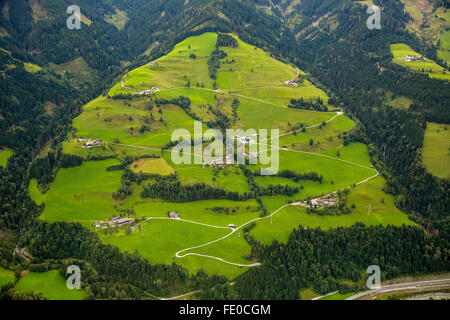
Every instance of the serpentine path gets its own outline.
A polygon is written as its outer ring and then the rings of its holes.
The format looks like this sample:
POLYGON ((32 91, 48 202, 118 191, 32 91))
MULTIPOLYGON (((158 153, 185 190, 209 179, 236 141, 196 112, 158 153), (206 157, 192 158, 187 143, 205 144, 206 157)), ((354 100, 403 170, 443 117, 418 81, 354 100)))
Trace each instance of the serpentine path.
MULTIPOLYGON (((233 229, 226 235, 215 240, 199 245, 182 249, 175 253, 175 258, 183 258, 189 256, 197 256, 216 260, 224 263, 241 267, 255 267, 261 265, 260 263, 244 264, 228 261, 220 257, 191 252, 186 254, 185 252, 196 249, 202 248, 221 241, 231 236, 237 231, 254 222, 271 218, 280 211, 289 206, 297 206, 301 203, 290 203, 282 206, 267 216, 252 219, 233 229)), ((379 175, 379 173, 376 169, 346 160, 341 159, 318 153, 297 150, 293 150, 286 148, 279 148, 275 149, 267 149, 264 151, 273 150, 279 150, 291 152, 303 153, 315 155, 346 163, 352 165, 368 169, 376 173, 372 176, 351 185, 358 185, 373 179, 379 175)), ((154 220, 167 220, 183 222, 195 224, 213 228, 226 229, 231 229, 227 227, 213 225, 182 219, 175 219, 167 217, 147 217, 145 220, 138 224, 139 225, 154 220)), ((197 90, 213 91, 219 93, 226 93, 277 107, 290 108, 286 106, 282 106, 254 98, 220 90, 214 90, 203 88, 190 88, 192 89, 197 90)), ((120 146, 173 153, 173 150, 163 150, 156 148, 115 143, 111 143, 111 144, 120 146)), ((271 140, 280 137, 292 134, 302 129, 301 127, 300 129, 282 134, 276 137, 269 138, 271 140)), ((343 111, 339 111, 332 117, 326 121, 327 123, 333 120, 339 116, 343 115, 343 111)), ((330 195, 342 190, 352 188, 349 185, 348 187, 334 191, 322 196, 323 197, 330 195)), ((321 123, 305 127, 305 129, 321 126, 321 123)), ((292 109, 294 110, 315 112, 319 111, 298 109, 292 109)), ((201 157, 201 155, 185 152, 188 154, 201 157)), ((170 89, 160 90, 165 91, 177 89, 178 88, 172 88, 170 89)), ((267 144, 260 142, 257 144, 268 146, 267 144)))

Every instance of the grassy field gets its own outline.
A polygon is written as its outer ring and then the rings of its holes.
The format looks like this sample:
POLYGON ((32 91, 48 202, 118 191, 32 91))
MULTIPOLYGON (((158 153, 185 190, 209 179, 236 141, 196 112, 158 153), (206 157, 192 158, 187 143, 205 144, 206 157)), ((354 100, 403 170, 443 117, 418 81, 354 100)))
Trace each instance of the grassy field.
MULTIPOLYGON (((403 213, 395 207, 394 203, 393 196, 385 193, 380 189, 386 184, 382 176, 352 188, 347 200, 349 204, 356 204, 356 208, 349 214, 336 216, 308 214, 305 208, 297 206, 290 206, 285 208, 271 218, 256 222, 256 227, 250 232, 255 238, 269 244, 276 239, 279 241, 287 241, 289 235, 292 230, 299 226, 314 228, 319 227, 323 229, 327 229, 342 226, 351 226, 357 222, 361 222, 367 225, 375 225, 379 224, 386 225, 414 225, 415 223, 408 219, 407 215, 403 213), (369 212, 369 205, 372 207, 369 212)), ((264 202, 269 212, 273 212, 288 200, 287 197, 275 197, 271 198, 265 197, 264 202)))
POLYGON ((48 272, 40 273, 30 272, 22 276, 15 286, 16 291, 21 292, 25 292, 32 291, 37 293, 41 292, 47 300, 80 300, 84 299, 85 295, 84 291, 75 289, 73 290, 68 289, 66 285, 66 280, 60 275, 58 271, 53 270, 48 272))
POLYGON ((181 203, 164 202, 159 200, 152 199, 147 201, 141 201, 134 206, 137 217, 167 217, 169 211, 175 211, 180 213, 182 219, 218 226, 225 227, 230 223, 240 225, 259 216, 259 206, 254 199, 243 201, 219 200, 210 200, 181 203), (214 210, 214 208, 224 208, 224 210, 214 210))
POLYGON ((450 79, 450 74, 444 68, 440 66, 430 59, 424 58, 424 61, 413 61, 409 62, 401 59, 407 55, 416 57, 420 57, 421 55, 413 50, 406 44, 398 43, 400 44, 393 44, 390 46, 393 57, 393 62, 404 67, 406 67, 414 71, 423 73, 428 75, 433 78, 444 79, 450 79))
POLYGON ((164 158, 142 158, 135 161, 130 165, 131 169, 135 172, 139 172, 151 174, 168 175, 174 173, 173 168, 168 165, 164 158))
POLYGON ((0 149, 0 166, 6 167, 7 162, 9 158, 13 155, 13 151, 9 149, 0 149))
POLYGON ((123 88, 120 80, 110 91, 109 95, 113 96, 119 93, 131 93, 138 90, 141 91, 150 87, 155 86, 162 90, 180 87, 185 87, 188 79, 194 87, 197 83, 205 88, 212 89, 212 81, 209 77, 207 61, 210 54, 213 50, 217 39, 217 34, 213 33, 206 33, 202 35, 188 38, 175 46, 175 48, 168 54, 158 59, 153 62, 133 70, 123 77, 124 86, 132 89, 123 88), (196 54, 196 59, 189 58, 190 54, 196 54))
POLYGON ((9 283, 14 281, 15 280, 15 276, 13 271, 8 270, 1 267, 0 268, 0 288, 9 283))
POLYGON ((450 125, 440 124, 428 122, 426 131, 425 132, 424 142, 422 156, 423 163, 429 172, 441 178, 450 178, 450 125))
MULTIPOLYGON (((185 248, 202 244, 219 238, 229 233, 229 229, 219 229, 172 219, 173 220, 152 220, 143 224, 142 231, 138 230, 129 235, 122 234, 108 235, 102 236, 102 240, 107 243, 117 246, 123 251, 133 252, 136 250, 151 263, 165 263, 170 264, 173 262, 184 266, 194 274, 206 259, 198 257, 193 257, 187 260, 183 258, 179 259, 173 257, 176 252, 185 248)), ((230 276, 227 272, 227 268, 222 268, 220 263, 214 263, 216 269, 205 268, 206 272, 221 273, 230 276)))
MULTIPOLYGON (((213 90, 213 81, 209 76, 207 60, 215 45, 218 34, 207 33, 183 40, 167 55, 131 71, 113 86, 107 96, 100 96, 85 105, 81 114, 73 120, 74 130, 63 144, 63 152, 80 156, 87 160, 93 157, 113 157, 117 158, 99 161, 86 161, 79 167, 60 170, 46 195, 40 192, 35 180, 30 180, 29 193, 36 202, 46 204, 40 219, 48 221, 78 221, 92 228, 92 221, 107 219, 121 210, 133 209, 137 218, 151 218, 131 232, 124 228, 115 233, 110 230, 97 231, 103 241, 129 252, 137 251, 151 263, 178 263, 194 274, 200 267, 210 274, 223 274, 231 279, 246 271, 246 268, 199 256, 173 257, 177 251, 210 242, 230 233, 229 224, 241 225, 260 216, 262 209, 255 199, 244 201, 216 200, 175 203, 141 197, 144 186, 151 181, 133 184, 133 193, 124 200, 114 200, 111 195, 120 187, 122 171, 106 171, 109 166, 118 164, 127 156, 139 157, 129 166, 133 171, 166 175, 175 172, 183 185, 205 183, 218 188, 241 193, 251 191, 247 179, 238 167, 217 169, 193 164, 174 164, 170 150, 161 150, 170 140, 174 129, 184 128, 193 136, 193 119, 180 107, 173 105, 156 105, 151 97, 144 96, 127 99, 114 99, 110 97, 122 93, 134 93, 154 86, 160 89, 154 96, 173 100, 181 95, 191 98, 191 111, 205 122, 217 120, 217 109, 230 118, 229 127, 248 129, 279 129, 280 134, 289 133, 303 125, 306 131, 280 136, 280 146, 292 150, 279 150, 279 170, 288 169, 300 173, 315 171, 323 176, 323 182, 303 181, 295 182, 289 179, 271 176, 256 177, 256 183, 266 187, 277 184, 298 186, 301 191, 291 197, 285 196, 262 197, 269 214, 290 201, 301 200, 342 189, 375 175, 376 171, 372 168, 366 144, 352 143, 344 147, 343 138, 355 125, 354 121, 335 112, 317 112, 286 108, 292 98, 314 99, 319 97, 327 104, 327 94, 307 80, 307 75, 293 67, 275 59, 265 52, 238 39, 239 46, 235 48, 220 48, 228 53, 218 71, 216 83, 218 90, 213 90), (103 140, 104 146, 84 150, 75 137, 103 140), (300 73, 305 80, 299 86, 285 85, 284 81, 292 79, 300 73), (181 220, 167 219, 169 210, 181 213, 181 220), (232 108, 234 98, 240 102, 235 115, 232 108), (154 155, 162 158, 144 157, 154 155)), ((304 208, 290 206, 277 213, 272 219, 259 220, 251 232, 259 240, 269 243, 275 239, 285 242, 292 229, 300 225, 327 229, 337 226, 349 226, 357 222, 369 224, 412 224, 402 212, 395 208, 393 198, 382 191, 385 181, 380 177, 353 188, 348 197, 349 204, 356 204, 351 214, 336 216, 321 216, 307 214, 304 208)), ((251 264, 246 258, 251 249, 239 231, 221 241, 182 253, 194 253, 218 257, 237 264, 251 264)), ((261 168, 259 164, 248 167, 253 171, 261 168)), ((204 122, 203 133, 207 129, 204 122)))
POLYGON ((296 76, 297 72, 295 68, 273 58, 266 52, 261 49, 248 44, 236 37, 238 44, 238 48, 221 47, 221 49, 227 53, 226 59, 230 60, 234 59, 233 63, 223 65, 219 70, 217 77, 217 87, 221 89, 236 89, 270 85, 278 85, 285 81, 292 79, 296 76))
MULTIPOLYGON (((448 30, 440 35, 440 44, 439 49, 437 53, 439 58, 445 61, 450 64, 450 30, 448 30)), ((449 10, 447 14, 449 14, 450 12, 449 10)))
POLYGON ((112 197, 112 193, 116 191, 120 186, 120 179, 123 172, 119 170, 111 171, 105 170, 110 166, 121 163, 115 159, 83 162, 82 166, 66 169, 60 169, 57 174, 55 179, 47 193, 43 195, 36 189, 35 182, 31 181, 30 185, 31 195, 34 200, 45 203, 45 208, 40 219, 50 222, 61 221, 77 221, 85 224, 89 224, 93 221, 105 219, 116 214, 112 197))
POLYGON ((32 73, 36 73, 41 70, 43 69, 39 66, 31 63, 24 63, 24 67, 26 71, 32 73))
MULTIPOLYGON (((172 105, 165 105, 160 108, 155 106, 150 112, 147 108, 149 101, 145 98, 135 99, 131 101, 115 100, 104 97, 100 97, 83 106, 83 113, 73 120, 73 124, 77 131, 79 137, 102 140, 106 142, 111 142, 118 141, 122 144, 145 146, 161 147, 169 142, 173 131, 179 128, 184 128, 188 130, 193 134, 193 119, 186 114, 180 107, 172 105), (141 133, 139 129, 146 124, 151 130, 141 133)), ((67 152, 74 153, 74 151, 69 149, 69 145, 65 144, 67 152)))
POLYGON ((215 169, 211 167, 203 168, 199 166, 191 166, 187 167, 179 168, 176 170, 182 184, 206 183, 215 187, 235 192, 243 193, 244 192, 250 191, 247 179, 243 174, 242 171, 237 168, 227 168, 215 169))

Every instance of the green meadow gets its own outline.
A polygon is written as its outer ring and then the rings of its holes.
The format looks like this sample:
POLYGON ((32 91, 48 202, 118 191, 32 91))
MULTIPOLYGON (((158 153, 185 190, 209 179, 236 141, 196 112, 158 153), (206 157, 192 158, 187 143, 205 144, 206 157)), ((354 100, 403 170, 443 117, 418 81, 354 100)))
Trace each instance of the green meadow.
POLYGON ((134 205, 134 209, 137 217, 168 217, 168 211, 174 211, 179 212, 181 219, 222 227, 226 227, 231 223, 239 226, 252 219, 259 217, 260 210, 256 200, 252 199, 245 201, 217 200, 209 200, 181 203, 164 202, 160 200, 153 199, 139 202, 134 205), (223 208, 223 210, 219 210, 216 208, 223 208))
POLYGON ((450 178, 450 125, 427 122, 427 127, 425 132, 422 156, 422 160, 424 165, 430 173, 442 178, 450 178))
POLYGON ((80 300, 84 299, 85 295, 84 291, 75 289, 71 290, 67 288, 65 279, 60 275, 58 271, 54 270, 41 273, 30 272, 22 276, 15 286, 16 291, 21 292, 29 292, 42 293, 47 300, 80 300))
MULTIPOLYGON (((271 213, 288 203, 322 195, 351 186, 376 175, 376 170, 372 168, 367 146, 361 143, 352 143, 343 147, 344 136, 354 128, 356 123, 330 106, 331 112, 317 112, 286 107, 293 98, 315 99, 320 97, 326 105, 329 101, 326 93, 312 84, 305 73, 236 38, 239 44, 238 48, 220 47, 228 54, 217 73, 216 91, 209 74, 207 61, 216 44, 217 33, 206 33, 188 38, 178 44, 166 55, 129 72, 118 81, 105 96, 100 96, 85 105, 80 115, 73 120, 74 129, 63 144, 63 151, 86 159, 80 167, 60 169, 45 195, 34 179, 29 182, 29 193, 37 204, 45 204, 41 219, 51 222, 60 221, 77 221, 93 229, 92 222, 106 219, 125 210, 133 210, 136 218, 143 218, 134 233, 123 227, 118 232, 96 230, 103 241, 128 252, 138 252, 151 263, 178 263, 193 273, 202 268, 209 274, 222 274, 232 279, 249 269, 238 266, 254 263, 246 259, 252 249, 245 240, 241 229, 224 239, 205 246, 200 246, 230 234, 229 223, 239 227, 260 216, 262 209, 255 198, 246 201, 212 200, 178 203, 140 197, 144 186, 154 181, 150 178, 139 185, 134 181, 132 194, 123 200, 114 200, 111 195, 120 188, 123 170, 107 171, 108 167, 119 164, 128 156, 135 157, 129 167, 135 172, 164 175, 175 173, 182 185, 202 183, 229 191, 242 193, 250 191, 248 180, 237 166, 222 168, 203 167, 199 164, 177 164, 172 158, 172 149, 161 150, 169 141, 194 134, 194 119, 177 105, 158 105, 151 96, 135 96, 129 99, 113 99, 114 95, 146 90, 154 86, 161 89, 152 96, 171 100, 182 95, 191 99, 191 112, 203 120, 202 131, 207 131, 206 122, 218 120, 218 109, 229 118, 228 127, 238 129, 279 129, 279 170, 288 169, 300 173, 315 171, 323 176, 323 182, 299 181, 273 176, 256 176, 255 183, 265 187, 276 184, 298 186, 300 191, 292 196, 261 197, 267 212, 271 213), (103 140, 103 146, 84 150, 76 137, 103 140), (298 86, 283 84, 284 81, 295 78, 298 73, 303 80, 298 86), (167 219, 170 211, 180 212, 181 220, 167 219), (192 254, 180 258, 175 257, 176 252, 195 246, 201 247, 183 251, 181 255, 192 254), (198 254, 217 257, 237 265, 193 254, 198 254), (181 135, 172 137, 173 130, 186 129, 181 135), (239 99, 239 107, 233 111, 232 101, 239 99), (107 160, 91 161, 93 157, 107 158, 107 160)), ((383 192, 384 178, 376 178, 352 188, 347 200, 356 206, 351 213, 338 216, 323 216, 308 214, 303 207, 289 206, 280 211, 271 219, 258 220, 251 234, 266 244, 274 240, 286 241, 291 231, 298 226, 328 228, 351 225, 357 222, 369 224, 414 224, 395 207, 393 197, 383 192)), ((266 166, 259 164, 247 166, 252 172, 266 166)), ((190 159, 199 159, 199 155, 189 155, 190 159)), ((262 142, 259 151, 267 149, 262 142)))
POLYGON ((9 149, 0 149, 0 166, 6 167, 7 163, 9 159, 13 154, 13 151, 9 149))
MULTIPOLYGON (((393 196, 387 194, 382 191, 385 181, 381 176, 352 188, 347 200, 349 204, 355 204, 356 208, 350 213, 337 216, 326 215, 308 214, 305 208, 298 206, 288 206, 276 213, 273 217, 256 222, 256 227, 250 232, 255 238, 268 244, 275 240, 286 242, 293 229, 301 225, 306 228, 314 228, 319 227, 323 229, 328 229, 338 227, 350 226, 358 222, 361 222, 367 225, 416 225, 413 221, 409 220, 407 216, 395 207, 393 196)), ((270 198, 266 197, 264 200, 269 212, 273 212, 283 204, 287 200, 286 197, 270 198)))
MULTIPOLYGON (((183 266, 192 272, 195 273, 201 263, 197 262, 192 268, 189 261, 182 258, 173 258, 177 252, 188 247, 200 245, 224 236, 231 231, 226 228, 213 228, 206 226, 191 223, 180 220, 172 219, 159 220, 154 219, 144 223, 141 231, 139 227, 135 232, 128 235, 122 233, 111 235, 105 235, 101 237, 104 242, 110 244, 117 246, 122 251, 134 252, 136 250, 151 263, 163 263, 170 264, 174 262, 183 266)), ((219 263, 213 273, 221 273, 219 263)), ((196 258, 194 257, 190 260, 205 260, 205 258, 196 258)))
POLYGON ((151 174, 169 175, 175 172, 167 163, 164 158, 140 158, 132 163, 130 166, 134 172, 139 172, 151 174))
POLYGON ((242 193, 250 191, 247 179, 243 174, 241 170, 237 168, 227 168, 215 169, 211 167, 203 168, 199 166, 193 166, 189 167, 179 168, 176 170, 182 184, 206 183, 212 186, 230 191, 242 193))
POLYGON ((428 74, 431 78, 446 79, 446 80, 450 79, 450 74, 442 67, 432 60, 428 59, 424 57, 422 61, 406 61, 402 58, 408 55, 408 56, 421 57, 421 55, 413 50, 409 46, 405 44, 400 43, 398 44, 393 44, 390 46, 391 52, 393 56, 393 62, 397 64, 410 69, 414 71, 423 73, 428 74))
POLYGON ((0 288, 7 284, 11 282, 14 282, 15 278, 14 272, 0 267, 0 288))
POLYGON ((217 78, 217 87, 223 90, 232 89, 250 88, 260 86, 280 84, 284 81, 293 79, 298 74, 295 68, 271 57, 268 53, 261 49, 246 43, 236 37, 239 46, 236 48, 221 47, 221 49, 227 53, 225 60, 230 60, 234 59, 234 62, 227 64, 223 64, 218 73, 217 78))
POLYGON ((77 221, 85 224, 89 224, 97 220, 103 220, 118 213, 114 208, 114 203, 112 195, 120 186, 120 181, 123 171, 118 170, 112 171, 105 170, 110 166, 120 164, 119 160, 113 159, 98 161, 87 161, 78 167, 66 169, 60 169, 46 194, 42 195, 36 187, 36 183, 32 180, 29 187, 32 198, 38 203, 42 202, 46 205, 40 219, 51 222, 62 221, 77 221))

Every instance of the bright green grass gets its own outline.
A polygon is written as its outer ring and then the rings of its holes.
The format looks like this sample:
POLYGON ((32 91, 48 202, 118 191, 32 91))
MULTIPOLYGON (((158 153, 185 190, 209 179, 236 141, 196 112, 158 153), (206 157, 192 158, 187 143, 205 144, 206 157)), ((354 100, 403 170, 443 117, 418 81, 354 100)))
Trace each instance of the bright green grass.
MULTIPOLYGON (((344 132, 349 132, 356 124, 350 119, 344 116, 338 116, 320 128, 320 126, 306 129, 304 133, 300 130, 296 131, 296 134, 285 135, 279 139, 280 146, 284 146, 290 149, 309 151, 316 151, 316 152, 335 147, 342 144, 342 139, 337 138, 340 133, 342 138, 344 132), (315 146, 309 146, 310 138, 315 142, 315 146), (316 144, 320 141, 320 145, 316 144)), ((330 119, 333 114, 327 113, 328 119, 330 119)), ((293 129, 286 130, 289 132, 295 131, 293 129)), ((291 123, 292 126, 298 123, 291 123)), ((320 121, 315 124, 321 123, 320 121)), ((309 125, 305 125, 306 128, 309 125)))
POLYGON ((254 87, 268 85, 280 84, 284 81, 292 79, 296 76, 297 72, 295 68, 282 62, 270 57, 268 53, 261 49, 246 43, 236 37, 239 46, 237 48, 221 47, 221 50, 225 51, 228 55, 225 59, 232 60, 234 58, 235 62, 231 64, 223 64, 219 70, 217 76, 217 87, 221 89, 234 89, 254 87), (228 71, 231 67, 233 72, 228 71))
POLYGON ((368 153, 368 149, 366 144, 360 143, 355 143, 355 142, 345 146, 342 145, 337 148, 330 149, 322 153, 324 154, 344 160, 350 161, 364 166, 370 167, 371 165, 370 157, 368 153), (337 155, 338 150, 340 155, 338 157, 337 155))
POLYGON ((14 272, 0 267, 0 288, 9 283, 14 281, 15 279, 14 272))
POLYGON ((152 174, 167 175, 174 173, 174 170, 167 163, 164 158, 142 158, 135 161, 130 165, 131 169, 135 172, 140 172, 152 174))
POLYGON ((305 126, 319 124, 323 121, 327 121, 336 114, 335 113, 321 112, 313 112, 309 111, 278 107, 239 97, 240 103, 238 113, 241 120, 238 127, 245 129, 253 128, 254 129, 279 129, 281 133, 288 132, 289 128, 288 123, 294 124, 297 123, 304 123, 305 126))
MULTIPOLYGON (((229 237, 221 241, 201 248, 194 249, 187 252, 192 252, 212 256, 217 256, 229 262, 241 264, 246 265, 254 263, 249 260, 243 258, 243 256, 251 254, 251 247, 246 241, 243 236, 242 230, 236 232, 229 237)), ((236 269, 240 267, 237 266, 232 266, 227 263, 226 268, 236 269)), ((185 254, 186 252, 182 253, 185 254)))
MULTIPOLYGON (((280 166, 279 170, 289 169, 298 173, 311 172, 316 172, 323 175, 323 183, 308 181, 301 181, 298 185, 303 185, 304 189, 300 190, 298 194, 294 195, 295 199, 303 199, 310 196, 316 196, 344 188, 370 177, 376 174, 375 170, 370 168, 357 166, 343 161, 337 158, 329 158, 314 154, 294 152, 281 150, 279 154, 280 158, 279 160, 280 166)), ((268 176, 256 178, 258 183, 264 186, 272 184, 271 180, 274 177, 268 176)))
POLYGON ((424 58, 424 61, 416 61, 408 62, 402 59, 401 58, 407 55, 419 57, 421 55, 410 48, 408 45, 400 43, 401 44, 393 44, 390 46, 393 57, 394 55, 393 62, 404 67, 406 67, 414 71, 421 72, 427 74, 431 77, 435 77, 441 79, 450 79, 450 74, 447 73, 443 67, 440 66, 430 59, 424 58))
POLYGON ((440 124, 429 122, 428 121, 425 133, 422 157, 423 163, 429 172, 441 178, 450 178, 450 125, 440 124))
POLYGON ((9 149, 0 149, 0 166, 6 167, 6 165, 9 159, 13 154, 13 151, 9 149))
POLYGON ((224 168, 219 170, 208 167, 203 168, 199 166, 192 166, 190 167, 180 168, 176 170, 182 184, 191 184, 203 182, 218 188, 241 193, 250 191, 247 179, 243 174, 241 170, 237 168, 224 168), (213 172, 217 172, 216 176, 213 172))
MULTIPOLYGON (((400 225, 404 224, 409 225, 415 225, 415 223, 408 219, 407 215, 398 210, 394 204, 393 196, 386 194, 381 190, 386 181, 380 176, 352 189, 347 200, 349 204, 356 203, 356 208, 349 214, 337 216, 307 214, 305 208, 298 206, 291 206, 287 207, 275 214, 272 218, 272 225, 270 218, 264 220, 258 221, 256 227, 250 232, 257 239, 269 244, 275 239, 285 242, 292 230, 300 225, 311 228, 319 227, 323 229, 328 229, 343 226, 350 226, 358 222, 364 223, 367 225, 400 225), (369 213, 369 203, 372 207, 369 213)), ((273 212, 284 204, 288 197, 265 198, 264 200, 269 212, 273 212)))
POLYGON ((41 273, 30 272, 21 277, 15 287, 18 292, 25 292, 32 291, 37 293, 41 292, 49 300, 83 300, 85 296, 84 290, 71 290, 67 288, 65 279, 60 275, 58 271, 55 270, 41 273))
POLYGON ((184 87, 189 79, 192 85, 201 84, 206 88, 212 89, 212 80, 209 76, 207 61, 210 54, 213 50, 217 39, 217 34, 213 33, 205 33, 201 35, 188 38, 176 45, 174 49, 168 54, 154 61, 158 64, 153 67, 150 63, 131 71, 123 77, 124 86, 134 88, 130 89, 123 88, 120 80, 108 93, 112 96, 119 93, 132 93, 135 91, 140 91, 155 86, 161 89, 166 89, 180 87, 184 87), (192 53, 198 57, 192 60, 189 56, 192 53))
MULTIPOLYGON (((194 120, 185 113, 180 107, 172 105, 165 105, 161 106, 163 122, 160 122, 161 115, 155 106, 151 112, 145 109, 146 100, 142 98, 140 99, 131 101, 132 106, 126 106, 123 101, 108 99, 100 97, 83 106, 83 113, 73 120, 73 124, 77 131, 77 135, 84 138, 99 139, 108 142, 114 142, 117 138, 121 144, 160 147, 168 143, 174 130, 181 128, 188 129, 193 135, 194 120), (151 131, 143 134, 139 133, 139 129, 142 125, 146 124, 145 119, 150 117, 152 113, 155 121, 150 124, 151 131), (129 128, 133 126, 133 131, 129 128)), ((65 146, 68 151, 69 146, 65 146)), ((206 129, 205 124, 202 128, 206 129)))
MULTIPOLYGON (((76 221, 88 224, 96 220, 100 220, 105 219, 117 213, 113 205, 112 193, 116 191, 120 186, 120 181, 123 171, 118 170, 112 171, 106 171, 107 167, 121 163, 115 159, 107 159, 109 160, 84 162, 81 166, 73 168, 59 170, 54 181, 49 190, 44 196, 38 195, 36 191, 31 192, 31 196, 38 201, 44 201, 45 207, 40 219, 51 222, 62 221, 76 221)), ((32 184, 29 189, 35 189, 32 184)))
POLYGON ((319 299, 320 300, 344 300, 349 297, 355 294, 356 294, 356 292, 352 292, 343 294, 338 292, 338 293, 332 295, 319 299))
POLYGON ((263 100, 267 102, 272 103, 279 106, 287 106, 290 102, 292 98, 297 98, 301 97, 306 100, 311 99, 321 98, 326 104, 328 100, 328 97, 325 92, 318 88, 313 86, 309 81, 306 81, 302 84, 297 87, 293 86, 282 85, 264 88, 260 88, 237 90, 231 90, 232 93, 263 100))
POLYGON ((227 227, 230 222, 238 226, 243 224, 249 220, 259 217, 259 206, 256 200, 252 199, 245 201, 217 200, 210 200, 180 203, 163 202, 163 201, 152 199, 150 200, 142 200, 133 207, 137 217, 167 217, 169 211, 175 211, 180 213, 182 219, 208 224, 218 226, 227 227), (213 207, 220 207, 229 208, 229 214, 213 211, 213 207))
POLYGON ((41 70, 43 69, 39 66, 31 63, 24 63, 24 67, 26 71, 32 73, 36 73, 41 70))
POLYGON ((102 240, 106 243, 114 245, 118 247, 123 251, 133 252, 136 250, 152 264, 157 263, 163 263, 170 264, 174 262, 185 267, 193 273, 197 272, 199 266, 212 273, 221 273, 229 276, 227 269, 223 264, 215 264, 217 267, 211 270, 206 265, 202 266, 203 262, 207 258, 193 257, 191 259, 181 258, 172 258, 177 251, 190 247, 200 245, 219 238, 230 232, 229 229, 221 229, 198 225, 182 221, 172 219, 170 220, 152 220, 143 224, 143 233, 138 229, 134 232, 128 235, 120 234, 102 236, 102 240), (189 260, 197 261, 196 263, 189 260))
POLYGON ((67 138, 69 139, 63 142, 63 151, 65 154, 69 154, 81 157, 88 160, 94 157, 112 157, 114 154, 113 150, 107 145, 99 147, 95 147, 90 149, 82 148, 82 143, 78 143, 75 138, 67 138))
MULTIPOLYGON (((450 63, 450 30, 448 30, 440 35, 440 44, 439 49, 437 52, 439 58, 444 60, 448 63, 450 63)), ((450 13, 450 11, 447 12, 450 13)))
POLYGON ((36 179, 35 180, 34 178, 30 180, 28 188, 29 193, 31 197, 36 203, 36 204, 40 205, 42 204, 45 197, 46 196, 42 194, 38 187, 38 183, 36 179))

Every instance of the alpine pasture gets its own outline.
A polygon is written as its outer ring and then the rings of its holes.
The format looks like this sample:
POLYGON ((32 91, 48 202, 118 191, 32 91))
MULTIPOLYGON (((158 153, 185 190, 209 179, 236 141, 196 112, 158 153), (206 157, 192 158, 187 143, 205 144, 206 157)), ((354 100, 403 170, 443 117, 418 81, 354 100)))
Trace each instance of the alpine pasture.
MULTIPOLYGON (((103 241, 128 252, 136 251, 151 263, 181 264, 194 274, 201 268, 209 274, 222 274, 232 279, 250 268, 258 267, 258 263, 249 258, 251 248, 244 238, 245 231, 266 244, 274 240, 286 241, 291 231, 299 226, 329 228, 357 223, 395 225, 412 224, 405 214, 395 207, 393 197, 383 191, 385 181, 372 166, 366 144, 347 141, 355 123, 334 106, 328 104, 329 98, 325 91, 313 85, 313 79, 302 71, 273 57, 261 49, 246 43, 233 35, 237 42, 236 47, 218 47, 227 54, 220 61, 216 79, 210 78, 208 62, 218 39, 217 33, 205 33, 183 40, 168 54, 125 74, 108 92, 86 104, 80 115, 73 120, 73 129, 64 143, 63 152, 85 159, 80 166, 60 170, 45 194, 35 179, 30 182, 29 191, 36 203, 45 205, 40 219, 50 222, 76 220, 97 233, 103 241), (289 170, 298 174, 313 172, 322 177, 321 181, 303 178, 296 181, 288 177, 255 175, 252 181, 241 167, 234 165, 216 167, 199 164, 177 164, 172 161, 171 137, 175 129, 184 128, 194 139, 194 118, 201 119, 203 132, 210 126, 226 123, 227 128, 257 129, 279 129, 278 135, 259 142, 260 152, 271 148, 271 141, 278 137, 280 145, 269 152, 279 152, 279 170, 289 170), (176 179, 183 188, 201 184, 241 195, 253 192, 255 187, 269 189, 275 185, 296 187, 299 191, 292 195, 276 194, 233 201, 229 199, 213 199, 185 202, 173 202, 157 198, 141 197, 146 186, 154 184, 159 179, 176 179), (336 196, 337 190, 349 189, 345 200, 347 207, 353 206, 350 212, 332 215, 307 212, 307 201, 315 198, 336 196), (105 221, 114 216, 135 218, 132 227, 94 228, 94 221, 105 221), (329 111, 306 110, 290 108, 291 99, 301 98, 327 107, 329 111), (114 198, 113 194, 124 185, 131 190, 125 198, 114 198), (181 96, 189 98, 190 106, 182 108, 172 100, 181 96), (140 177, 138 181, 125 182, 128 170, 140 177), (100 145, 92 146, 94 140, 100 145)), ((253 174, 265 165, 245 165, 253 174)), ((394 53, 394 59, 406 53, 394 53)))

